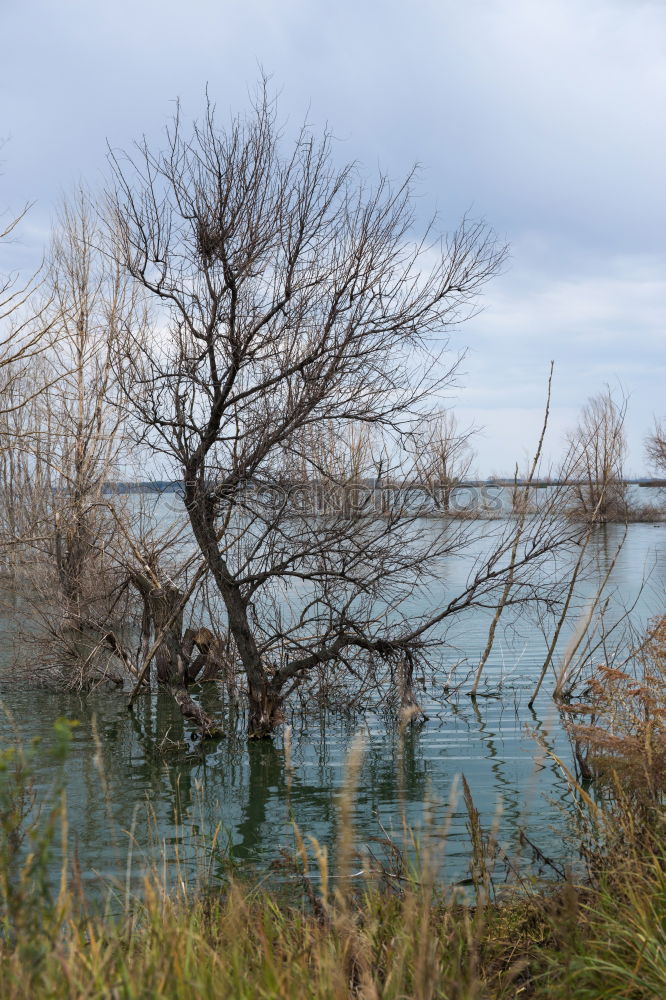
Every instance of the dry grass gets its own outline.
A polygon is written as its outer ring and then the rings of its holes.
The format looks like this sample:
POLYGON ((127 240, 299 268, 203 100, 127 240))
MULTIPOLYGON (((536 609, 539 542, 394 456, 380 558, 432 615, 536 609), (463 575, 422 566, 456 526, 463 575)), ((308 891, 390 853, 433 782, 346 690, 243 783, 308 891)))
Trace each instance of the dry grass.
POLYGON ((666 616, 654 620, 643 645, 633 654, 631 671, 600 664, 588 684, 585 699, 564 709, 573 717, 586 718, 590 721, 572 723, 571 730, 577 745, 585 749, 587 769, 603 784, 611 787, 612 796, 620 794, 630 797, 634 806, 651 809, 661 809, 666 783, 666 616))
MULTIPOLYGON (((63 790, 57 781, 38 815, 30 778, 31 750, 7 750, 0 762, 0 876, 0 995, 7 1000, 50 998, 188 998, 372 1000, 505 1000, 521 998, 654 1000, 666 994, 666 863, 657 736, 661 740, 666 621, 662 619, 653 629, 641 655, 650 667, 639 686, 621 671, 603 671, 587 707, 595 712, 593 725, 577 726, 579 738, 587 738, 605 782, 602 812, 591 808, 581 829, 581 846, 589 857, 588 876, 583 885, 564 879, 546 888, 535 885, 497 903, 487 890, 488 869, 482 856, 484 841, 469 788, 465 794, 476 851, 469 868, 477 873, 477 901, 466 903, 437 881, 436 861, 421 854, 416 868, 402 863, 400 878, 386 878, 387 871, 369 864, 364 880, 339 878, 356 864, 350 815, 362 748, 354 747, 340 804, 340 837, 334 869, 324 850, 314 843, 309 855, 297 831, 298 852, 287 864, 298 877, 266 889, 230 877, 223 885, 190 887, 170 873, 171 891, 156 870, 146 874, 139 894, 119 894, 105 911, 86 896, 74 864, 64 866, 59 888, 52 890, 47 875, 50 849, 58 836, 67 837, 63 790)), ((61 721, 58 754, 66 755, 69 727, 61 721)))

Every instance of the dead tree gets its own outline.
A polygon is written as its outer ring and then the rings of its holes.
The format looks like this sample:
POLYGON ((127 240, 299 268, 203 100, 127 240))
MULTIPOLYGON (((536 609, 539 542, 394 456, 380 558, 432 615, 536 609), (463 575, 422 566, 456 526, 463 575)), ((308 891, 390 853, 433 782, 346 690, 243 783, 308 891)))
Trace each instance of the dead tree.
POLYGON ((645 443, 646 453, 648 460, 655 470, 663 475, 666 475, 666 423, 655 420, 654 430, 647 438, 645 443))
MULTIPOLYGON (((119 469, 130 461, 111 361, 120 328, 135 325, 140 313, 137 288, 103 250, 96 208, 84 190, 61 207, 39 288, 4 285, 6 309, 33 306, 25 321, 4 344, 13 347, 1 364, 5 404, 0 413, 0 501, 0 532, 4 550, 17 556, 11 565, 20 569, 23 615, 29 614, 31 639, 39 645, 39 680, 83 688, 107 679, 122 685, 124 674, 136 677, 140 668, 130 640, 139 620, 148 632, 147 641, 160 636, 156 656, 158 680, 170 690, 184 715, 209 733, 216 727, 186 691, 200 673, 210 678, 224 666, 223 643, 206 629, 183 629, 182 590, 164 574, 149 570, 150 554, 141 562, 139 549, 143 541, 140 510, 130 510, 126 497, 110 492, 119 469), (141 614, 137 615, 131 596, 138 594, 141 614), (179 612, 168 622, 174 608, 179 612)), ((163 545, 176 546, 178 532, 172 533, 163 545)))
POLYGON ((626 411, 626 400, 617 401, 607 387, 603 392, 591 398, 583 408, 576 428, 567 435, 571 455, 570 474, 573 484, 571 490, 571 511, 584 519, 592 518, 599 523, 625 516, 627 507, 626 488, 623 482, 623 469, 626 452, 626 440, 624 432, 624 422, 626 411))
MULTIPOLYGON (((281 479, 285 455, 301 453, 304 436, 332 426, 341 436, 349 425, 369 425, 399 452, 433 394, 452 382, 459 359, 446 353, 448 330, 472 313, 477 293, 501 266, 506 253, 483 224, 465 220, 449 238, 415 234, 410 179, 396 189, 383 177, 369 187, 355 166, 335 167, 328 133, 319 138, 305 127, 289 146, 281 140, 274 106, 262 91, 253 112, 219 130, 212 105, 188 134, 177 115, 163 153, 141 143, 133 158, 114 154, 115 187, 109 195, 110 227, 116 257, 154 303, 160 319, 151 332, 130 331, 120 350, 116 367, 135 431, 184 483, 184 503, 196 543, 222 601, 228 627, 246 678, 250 736, 268 736, 282 718, 285 698, 316 670, 368 672, 377 663, 409 664, 435 641, 434 629, 465 607, 491 602, 507 573, 506 557, 512 550, 511 526, 497 526, 491 556, 473 567, 467 586, 445 605, 414 618, 403 605, 469 537, 469 526, 452 521, 435 533, 424 533, 416 514, 368 511, 352 518, 335 510, 319 517, 305 499, 298 507, 288 502, 281 479)), ((512 601, 538 598, 536 567, 560 541, 558 531, 544 520, 514 558, 512 601)))
POLYGON ((188 689, 205 666, 207 674, 214 673, 215 657, 218 648, 209 629, 184 629, 184 619, 187 597, 181 589, 162 572, 158 561, 149 556, 143 566, 131 572, 131 581, 141 596, 144 609, 144 626, 156 641, 155 660, 158 683, 169 690, 184 717, 195 723, 204 734, 210 736, 220 734, 220 727, 190 695, 188 689), (199 654, 193 657, 196 648, 199 654))
POLYGON ((52 664, 61 682, 79 687, 97 682, 106 672, 108 651, 99 659, 111 613, 122 619, 116 568, 109 554, 117 522, 110 512, 107 492, 125 455, 121 412, 111 366, 115 339, 131 315, 136 320, 137 290, 121 269, 101 251, 96 210, 86 193, 81 191, 61 209, 44 267, 41 286, 32 296, 40 301, 37 333, 46 320, 50 338, 45 344, 30 327, 29 340, 40 347, 16 363, 7 391, 10 399, 22 399, 22 405, 9 407, 1 424, 5 438, 11 445, 11 455, 2 460, 2 523, 5 543, 15 552, 21 552, 21 570, 28 595, 25 608, 31 607, 40 633, 51 650, 39 662, 52 664))
MULTIPOLYGON (((22 283, 16 273, 4 275, 0 272, 0 370, 6 376, 11 368, 13 376, 24 369, 19 366, 19 362, 26 362, 43 351, 48 341, 49 324, 44 314, 45 304, 35 305, 35 292, 39 287, 41 275, 39 270, 22 283)), ((9 244, 15 231, 25 216, 30 206, 26 206, 23 211, 6 223, 0 223, 0 246, 9 244)), ((11 379, 5 379, 3 389, 11 385, 11 379)), ((0 406, 0 412, 8 412, 7 407, 0 406)))
POLYGON ((448 514, 451 509, 451 497, 456 487, 470 476, 475 456, 471 441, 475 432, 475 427, 460 428, 455 413, 451 410, 440 410, 415 430, 414 437, 414 470, 418 479, 430 487, 438 508, 448 514))
POLYGON ((44 397, 54 442, 54 523, 55 559, 67 616, 77 628, 87 617, 86 601, 90 602, 89 581, 91 569, 100 581, 100 560, 106 537, 115 527, 102 500, 105 488, 116 474, 123 442, 123 416, 117 400, 111 364, 116 339, 136 307, 132 289, 121 271, 100 252, 95 211, 86 193, 80 190, 72 203, 63 206, 50 253, 49 281, 54 309, 53 325, 58 345, 51 358, 55 384, 44 397))
POLYGON ((378 437, 374 425, 358 422, 335 423, 323 420, 321 424, 305 426, 300 434, 294 434, 290 439, 283 458, 285 485, 292 505, 305 503, 311 512, 329 513, 336 512, 353 517, 374 499, 371 487, 389 467, 383 444, 378 437))
MULTIPOLYGON (((40 377, 35 378, 35 372, 39 369, 42 355, 52 341, 49 317, 45 316, 48 304, 37 299, 42 276, 39 271, 21 283, 18 274, 0 275, 0 540, 4 569, 13 569, 16 558, 16 531, 23 518, 21 508, 28 500, 27 492, 14 503, 24 470, 24 445, 31 435, 32 425, 25 417, 27 409, 33 409, 42 385, 40 377)), ((14 233, 29 209, 27 205, 23 211, 5 224, 0 223, 0 247, 10 244, 14 233)))

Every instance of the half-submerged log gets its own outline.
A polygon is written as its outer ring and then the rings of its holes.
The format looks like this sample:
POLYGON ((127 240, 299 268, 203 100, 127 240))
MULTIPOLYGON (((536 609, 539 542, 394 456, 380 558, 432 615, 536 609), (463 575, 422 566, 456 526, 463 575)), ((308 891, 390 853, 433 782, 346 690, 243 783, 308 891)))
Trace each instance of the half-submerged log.
POLYGON ((427 716, 416 699, 414 688, 414 680, 413 676, 414 668, 413 658, 409 653, 405 653, 398 662, 397 671, 398 692, 400 705, 399 712, 399 718, 402 728, 419 719, 427 722, 427 716))
POLYGON ((207 629, 183 631, 185 595, 174 583, 157 578, 155 571, 151 567, 150 574, 135 573, 132 578, 144 601, 145 615, 152 625, 154 636, 161 639, 155 654, 156 671, 158 683, 169 690, 184 717, 195 724, 206 737, 223 735, 221 727, 189 694, 187 688, 207 665, 212 650, 216 649, 213 635, 207 629), (195 645, 200 653, 192 660, 195 645))

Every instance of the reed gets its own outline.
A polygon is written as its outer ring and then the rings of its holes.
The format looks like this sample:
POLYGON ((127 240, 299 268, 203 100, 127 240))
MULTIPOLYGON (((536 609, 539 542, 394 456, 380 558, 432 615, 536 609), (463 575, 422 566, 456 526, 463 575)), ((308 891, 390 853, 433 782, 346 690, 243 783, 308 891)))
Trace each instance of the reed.
MULTIPOLYGON (((361 857, 359 874, 350 809, 364 748, 355 743, 340 800, 340 832, 333 871, 325 849, 296 832, 296 852, 284 865, 298 875, 270 883, 250 881, 231 869, 223 884, 210 882, 210 869, 195 885, 157 865, 145 871, 139 889, 118 891, 103 906, 89 897, 72 858, 66 855, 59 886, 51 885, 46 875, 52 849, 68 837, 65 792, 56 769, 52 788, 37 801, 31 781, 30 749, 6 751, 0 763, 1 887, 0 978, 2 998, 128 998, 308 998, 380 1000, 479 1000, 512 998, 654 998, 662 995, 666 978, 666 866, 663 819, 658 809, 636 811, 629 770, 581 825, 581 848, 588 860, 587 878, 576 882, 567 876, 548 885, 528 883, 504 898, 489 890, 493 864, 480 856, 487 841, 466 782, 465 798, 477 845, 469 869, 477 872, 477 894, 467 899, 438 882, 436 865, 426 850, 416 851, 417 862, 393 858, 390 871, 374 859, 361 857)), ((66 755, 70 727, 62 720, 57 754, 66 755)))

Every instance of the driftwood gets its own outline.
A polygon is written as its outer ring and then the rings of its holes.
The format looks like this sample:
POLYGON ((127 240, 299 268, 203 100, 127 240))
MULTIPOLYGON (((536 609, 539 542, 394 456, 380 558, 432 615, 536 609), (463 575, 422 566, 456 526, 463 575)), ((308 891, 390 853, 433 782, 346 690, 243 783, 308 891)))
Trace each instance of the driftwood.
POLYGON ((180 710, 183 716, 196 724, 205 736, 218 736, 223 734, 221 728, 215 721, 189 694, 186 687, 182 684, 169 684, 168 688, 180 710))
POLYGON ((397 672, 397 684, 400 703, 399 716, 401 725, 405 726, 416 720, 420 716, 425 722, 428 718, 416 698, 413 685, 413 677, 414 665, 412 657, 408 650, 398 663, 397 672))
POLYGON ((206 736, 221 735, 221 728, 212 717, 190 695, 187 689, 201 673, 203 680, 215 675, 222 643, 208 629, 186 630, 183 634, 184 598, 183 592, 173 583, 159 578, 155 568, 146 566, 146 572, 133 572, 132 581, 140 592, 144 605, 144 620, 149 623, 154 635, 161 638, 155 654, 157 681, 170 692, 184 717, 196 724, 206 736), (193 659, 195 647, 199 651, 193 659))

